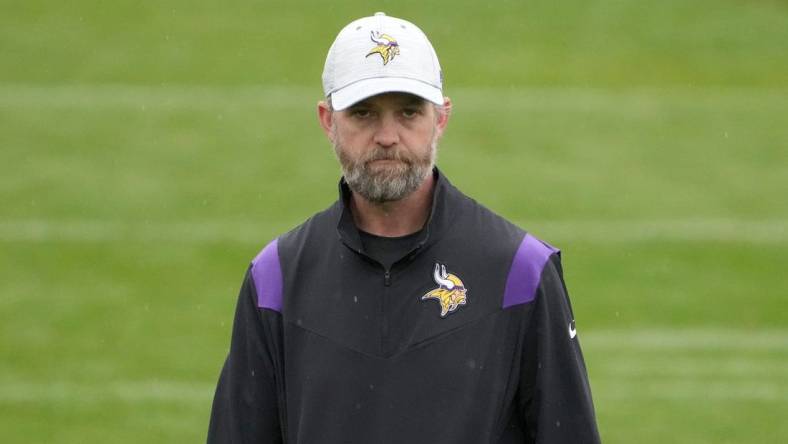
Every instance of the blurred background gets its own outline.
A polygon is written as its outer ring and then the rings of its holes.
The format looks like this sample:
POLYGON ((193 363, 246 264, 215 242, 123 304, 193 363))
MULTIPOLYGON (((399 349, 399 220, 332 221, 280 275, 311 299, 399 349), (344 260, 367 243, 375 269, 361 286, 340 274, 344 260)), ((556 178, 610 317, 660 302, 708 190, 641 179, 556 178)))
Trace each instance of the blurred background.
POLYGON ((339 29, 354 19, 380 11, 416 22, 430 37, 442 61, 447 94, 455 101, 454 115, 440 149, 439 165, 458 188, 562 250, 566 277, 587 362, 603 441, 610 443, 788 443, 788 97, 788 3, 783 0, 629 1, 625 0, 296 2, 292 1, 0 1, 0 427, 3 443, 204 442, 214 387, 228 348, 233 309, 246 265, 267 242, 333 202, 340 171, 314 117, 325 53, 339 29))

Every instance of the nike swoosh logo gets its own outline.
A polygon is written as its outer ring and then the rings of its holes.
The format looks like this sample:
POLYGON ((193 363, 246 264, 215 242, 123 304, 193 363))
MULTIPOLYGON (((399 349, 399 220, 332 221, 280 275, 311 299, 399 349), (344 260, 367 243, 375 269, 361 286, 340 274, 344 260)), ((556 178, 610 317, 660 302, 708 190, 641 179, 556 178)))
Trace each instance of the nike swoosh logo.
POLYGON ((574 339, 576 337, 577 333, 577 331, 575 326, 575 322, 573 319, 569 324, 569 329, 568 327, 569 333, 569 335, 570 339, 574 339))

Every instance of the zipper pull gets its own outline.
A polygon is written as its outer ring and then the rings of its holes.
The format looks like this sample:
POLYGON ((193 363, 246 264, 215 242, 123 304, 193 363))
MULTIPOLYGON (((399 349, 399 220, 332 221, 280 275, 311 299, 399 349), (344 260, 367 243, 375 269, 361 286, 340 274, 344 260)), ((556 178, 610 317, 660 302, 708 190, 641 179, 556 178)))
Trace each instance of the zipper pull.
POLYGON ((389 286, 391 285, 391 278, 390 271, 388 270, 386 270, 384 274, 384 286, 388 287, 389 286))

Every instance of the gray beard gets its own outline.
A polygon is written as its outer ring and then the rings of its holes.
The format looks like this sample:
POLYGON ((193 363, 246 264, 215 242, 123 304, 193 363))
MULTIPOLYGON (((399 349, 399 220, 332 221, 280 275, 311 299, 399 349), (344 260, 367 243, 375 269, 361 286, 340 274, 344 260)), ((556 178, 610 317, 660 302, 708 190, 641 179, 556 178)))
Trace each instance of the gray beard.
POLYGON ((387 149, 378 147, 363 157, 354 161, 346 155, 339 141, 335 142, 334 149, 341 166, 344 179, 352 191, 359 194, 369 201, 375 203, 382 203, 399 200, 416 191, 431 173, 434 166, 437 154, 437 136, 431 143, 431 148, 428 155, 420 158, 406 158, 394 149, 387 149), (394 159, 401 161, 396 166, 385 168, 372 168, 370 164, 373 160, 394 159))

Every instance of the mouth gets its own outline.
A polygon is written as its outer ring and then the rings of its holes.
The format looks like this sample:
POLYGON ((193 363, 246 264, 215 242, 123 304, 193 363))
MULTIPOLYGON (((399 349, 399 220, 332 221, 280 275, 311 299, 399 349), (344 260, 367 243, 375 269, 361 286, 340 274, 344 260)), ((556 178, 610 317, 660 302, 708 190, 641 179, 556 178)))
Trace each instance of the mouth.
POLYGON ((402 161, 395 159, 378 159, 370 161, 370 163, 402 163, 402 161))
POLYGON ((376 159, 368 162, 367 161, 367 165, 372 166, 378 166, 382 167, 389 166, 397 166, 406 164, 402 160, 394 159, 376 159))

